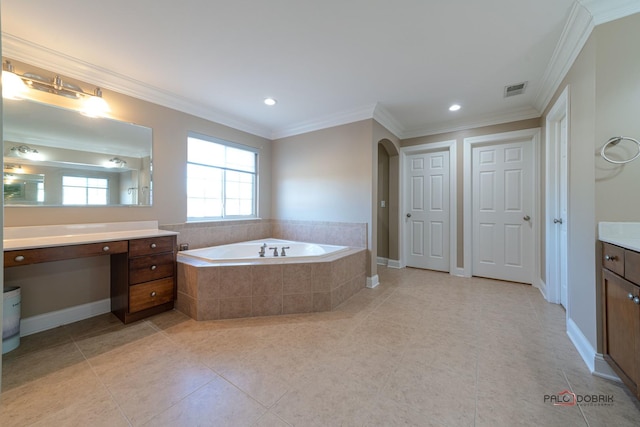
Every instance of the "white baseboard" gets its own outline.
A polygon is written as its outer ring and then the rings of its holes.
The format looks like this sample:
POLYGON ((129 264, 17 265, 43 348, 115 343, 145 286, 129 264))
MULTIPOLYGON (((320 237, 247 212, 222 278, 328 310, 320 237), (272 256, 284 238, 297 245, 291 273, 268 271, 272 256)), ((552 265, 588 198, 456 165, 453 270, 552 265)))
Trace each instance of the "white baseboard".
POLYGON ((387 266, 390 268, 399 269, 403 268, 400 261, 398 260, 388 259, 387 262, 387 266))
POLYGON ((594 370, 592 374, 607 379, 619 382, 623 382, 621 380, 605 360, 602 354, 596 352, 594 360, 594 370))
POLYGON ((389 260, 387 258, 381 257, 377 257, 376 263, 378 264, 376 265, 382 265, 387 266, 389 260))
POLYGON ((39 315, 26 318, 21 320, 20 335, 25 336, 40 332, 60 326, 102 314, 111 312, 111 299, 104 299, 102 300, 93 302, 39 315))
POLYGON ((547 300, 548 302, 547 294, 547 290, 546 283, 541 279, 543 278, 539 278, 538 281, 538 285, 534 287, 537 287, 541 293, 546 302, 547 300))
POLYGON ((581 356, 587 366, 592 374, 595 370, 595 365, 596 351, 588 340, 572 319, 568 318, 566 319, 567 334, 581 356))
POLYGON ((451 271, 450 274, 455 276, 462 277, 467 277, 465 274, 464 268, 457 268, 457 267, 451 271))
POLYGON ((366 278, 366 287, 371 289, 377 287, 379 284, 379 277, 376 273, 376 275, 369 277, 366 278))

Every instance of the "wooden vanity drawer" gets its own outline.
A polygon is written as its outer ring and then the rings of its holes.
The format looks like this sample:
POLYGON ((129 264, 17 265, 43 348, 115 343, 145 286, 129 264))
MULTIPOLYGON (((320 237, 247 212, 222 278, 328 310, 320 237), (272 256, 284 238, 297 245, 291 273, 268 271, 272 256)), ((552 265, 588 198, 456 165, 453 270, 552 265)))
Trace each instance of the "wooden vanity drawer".
POLYGON ((128 249, 128 241, 114 241, 109 242, 74 245, 44 248, 8 251, 4 252, 4 267, 10 267, 78 258, 121 253, 126 253, 128 249))
POLYGON ((140 284, 129 287, 129 312, 133 313, 162 304, 172 301, 174 297, 174 279, 171 277, 140 284))
POLYGON ((165 236, 163 237, 158 237, 130 240, 129 245, 129 256, 133 257, 156 254, 164 252, 173 252, 175 244, 175 236, 165 236))
POLYGON ((626 279, 636 284, 640 283, 640 253, 629 250, 625 250, 624 255, 624 275, 626 279))
POLYGON ((129 259, 129 284, 133 285, 135 284, 167 277, 174 276, 175 260, 173 253, 165 253, 165 254, 146 256, 129 259))
POLYGON ((607 269, 616 273, 621 276, 624 276, 625 272, 625 251, 623 248, 607 243, 603 243, 602 260, 602 266, 607 269))

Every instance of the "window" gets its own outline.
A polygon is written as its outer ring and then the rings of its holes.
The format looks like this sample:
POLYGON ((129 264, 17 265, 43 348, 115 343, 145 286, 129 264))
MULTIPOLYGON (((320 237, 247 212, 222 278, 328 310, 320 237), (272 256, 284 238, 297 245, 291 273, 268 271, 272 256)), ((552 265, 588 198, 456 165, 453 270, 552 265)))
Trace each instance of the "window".
POLYGON ((44 184, 43 182, 39 182, 38 181, 36 189, 37 193, 36 199, 37 197, 37 202, 42 203, 43 203, 45 199, 44 184))
POLYGON ((63 176, 62 179, 62 201, 63 205, 106 205, 108 201, 108 180, 104 178, 95 178, 76 176, 63 176))
POLYGON ((189 220, 235 218, 251 218, 256 216, 257 150, 209 137, 190 135, 188 139, 187 174, 187 216, 189 220))

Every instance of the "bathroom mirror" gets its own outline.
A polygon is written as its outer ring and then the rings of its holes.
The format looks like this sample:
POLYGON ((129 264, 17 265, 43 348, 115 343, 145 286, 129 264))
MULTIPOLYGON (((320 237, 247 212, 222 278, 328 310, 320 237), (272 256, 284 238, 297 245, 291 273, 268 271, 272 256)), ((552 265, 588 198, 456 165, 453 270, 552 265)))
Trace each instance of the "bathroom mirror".
POLYGON ((29 100, 5 100, 3 104, 4 203, 9 206, 150 206, 152 198, 151 189, 152 130, 146 127, 106 118, 89 118, 75 111, 29 100))

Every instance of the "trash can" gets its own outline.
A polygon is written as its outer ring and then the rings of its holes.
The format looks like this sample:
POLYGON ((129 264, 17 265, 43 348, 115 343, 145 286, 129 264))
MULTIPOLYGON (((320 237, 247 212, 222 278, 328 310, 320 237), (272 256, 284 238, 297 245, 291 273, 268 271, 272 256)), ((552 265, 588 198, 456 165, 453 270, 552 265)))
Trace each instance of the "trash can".
POLYGON ((2 339, 2 355, 18 347, 20 342, 20 321, 21 311, 20 307, 21 303, 21 293, 19 287, 4 287, 3 294, 2 339))

